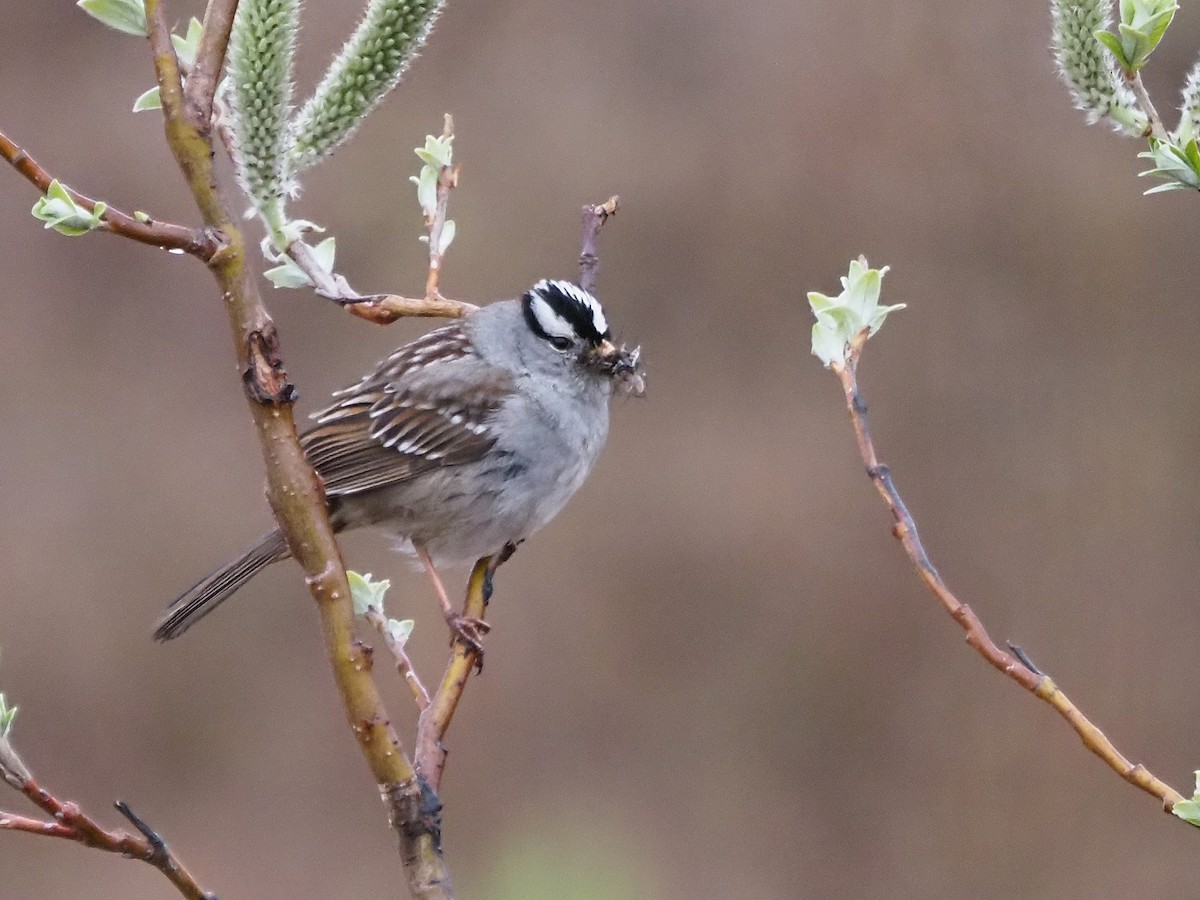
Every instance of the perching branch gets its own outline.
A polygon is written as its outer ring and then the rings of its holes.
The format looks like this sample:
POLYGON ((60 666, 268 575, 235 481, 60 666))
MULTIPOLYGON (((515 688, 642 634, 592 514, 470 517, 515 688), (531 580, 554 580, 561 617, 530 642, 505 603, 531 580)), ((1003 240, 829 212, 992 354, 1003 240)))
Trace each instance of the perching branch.
MULTIPOLYGON (((414 764, 419 774, 435 792, 439 789, 446 761, 447 751, 442 742, 472 670, 482 670, 482 656, 477 646, 457 636, 452 642, 451 657, 439 686, 430 703, 423 709, 419 718, 414 764)), ((498 555, 481 559, 474 566, 468 584, 462 617, 482 621, 492 594, 493 577, 498 567, 510 557, 516 548, 510 544, 498 555)))
POLYGON ((249 409, 256 425, 266 470, 268 498, 294 558, 302 567, 319 612, 327 652, 350 725, 385 802, 391 825, 399 836, 401 856, 412 895, 417 898, 448 898, 454 896, 440 850, 439 805, 419 779, 401 748, 371 675, 371 656, 354 638, 351 596, 343 563, 329 523, 323 490, 299 446, 293 414, 294 391, 286 378, 277 332, 263 304, 252 271, 247 267, 242 232, 220 193, 212 166, 212 143, 208 120, 182 101, 178 65, 160 0, 146 0, 147 20, 163 108, 167 140, 207 225, 222 232, 225 245, 209 263, 229 318, 235 352, 245 384, 249 409))
POLYGON ((866 405, 859 390, 856 374, 857 364, 868 334, 864 329, 849 346, 844 362, 833 362, 829 366, 840 379, 861 456, 869 476, 895 519, 893 534, 900 541, 922 580, 934 597, 965 632, 967 641, 989 664, 1050 705, 1071 725, 1087 748, 1098 756, 1125 780, 1159 799, 1168 813, 1183 796, 1156 777, 1140 764, 1131 763, 1068 698, 1052 680, 1014 654, 998 647, 974 612, 950 591, 931 562, 919 536, 916 524, 894 484, 889 467, 879 462, 869 428, 866 405))
MULTIPOLYGON (((181 251, 207 262, 219 248, 219 241, 215 235, 205 230, 192 229, 179 225, 155 221, 148 217, 140 218, 128 214, 109 205, 100 218, 108 232, 164 249, 181 251)), ((44 195, 55 178, 24 150, 0 131, 0 155, 44 195)), ((74 201, 93 212, 98 201, 66 187, 74 201)))
POLYGON ((141 835, 132 835, 124 831, 106 829, 89 816, 74 802, 60 800, 38 783, 13 748, 7 734, 0 737, 0 777, 13 788, 19 791, 51 818, 48 822, 0 810, 0 830, 20 831, 75 841, 86 846, 144 861, 161 871, 183 896, 195 900, 217 900, 216 895, 202 889, 194 878, 173 854, 162 838, 122 801, 116 804, 117 809, 135 826, 141 835))

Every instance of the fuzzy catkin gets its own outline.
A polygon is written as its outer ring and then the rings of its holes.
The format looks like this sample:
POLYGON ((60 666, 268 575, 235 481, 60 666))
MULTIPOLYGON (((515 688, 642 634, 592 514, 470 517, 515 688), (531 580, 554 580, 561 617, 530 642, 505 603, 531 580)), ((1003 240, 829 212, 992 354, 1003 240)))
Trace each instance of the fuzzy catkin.
POLYGON ((371 0, 363 19, 336 57, 312 97, 297 115, 291 130, 294 137, 290 157, 290 172, 297 173, 323 159, 351 136, 366 116, 396 85, 426 39, 444 4, 443 0, 371 0))
POLYGON ((290 135, 287 125, 291 112, 292 64, 299 15, 299 0, 241 0, 229 44, 228 63, 231 124, 238 181, 260 212, 275 207, 292 191, 286 161, 290 135))
POLYGON ((1189 73, 1182 91, 1181 104, 1181 119, 1176 135, 1180 142, 1185 143, 1190 139, 1200 137, 1200 61, 1197 61, 1189 73))
POLYGON ((1119 79, 1109 54, 1095 37, 1095 31, 1108 29, 1112 22, 1110 0, 1053 0, 1052 5, 1054 52, 1060 74, 1070 89, 1077 108, 1085 111, 1089 124, 1106 117, 1116 130, 1134 136, 1143 134, 1147 126, 1146 116, 1138 107, 1132 93, 1123 80, 1119 79))

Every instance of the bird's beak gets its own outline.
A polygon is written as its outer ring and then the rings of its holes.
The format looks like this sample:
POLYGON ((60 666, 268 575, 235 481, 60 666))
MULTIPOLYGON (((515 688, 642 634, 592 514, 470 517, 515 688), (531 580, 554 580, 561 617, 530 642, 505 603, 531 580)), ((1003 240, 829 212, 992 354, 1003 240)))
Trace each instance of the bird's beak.
POLYGON ((612 360, 620 353, 619 348, 609 340, 605 339, 600 342, 596 347, 594 352, 599 359, 607 361, 612 360))
POLYGON ((630 348, 623 346, 619 347, 609 340, 604 339, 591 350, 595 366, 610 377, 617 392, 624 395, 643 396, 645 389, 645 377, 640 367, 640 347, 630 348))

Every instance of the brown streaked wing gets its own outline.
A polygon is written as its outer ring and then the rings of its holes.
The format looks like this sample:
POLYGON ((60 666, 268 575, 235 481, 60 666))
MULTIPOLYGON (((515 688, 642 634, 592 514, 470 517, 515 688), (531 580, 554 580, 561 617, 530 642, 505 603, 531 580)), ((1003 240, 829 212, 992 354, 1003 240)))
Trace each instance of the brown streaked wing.
POLYGON ((480 458, 496 442, 485 421, 511 390, 511 377, 504 371, 481 365, 477 375, 467 381, 459 374, 443 386, 431 386, 427 380, 413 377, 417 371, 474 355, 469 341, 458 322, 431 332, 399 349, 357 384, 334 395, 339 401, 314 416, 319 424, 300 438, 307 457, 324 481, 329 496, 351 494, 402 482, 432 468, 462 464, 480 458))

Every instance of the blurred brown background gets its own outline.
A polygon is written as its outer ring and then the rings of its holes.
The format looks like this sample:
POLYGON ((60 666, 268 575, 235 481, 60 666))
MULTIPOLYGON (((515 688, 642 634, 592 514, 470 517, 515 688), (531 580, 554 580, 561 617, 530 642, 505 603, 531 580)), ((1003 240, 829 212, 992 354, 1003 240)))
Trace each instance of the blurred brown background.
MULTIPOLYGON (((1085 125, 1052 71, 1046 2, 494 2, 453 0, 421 61, 353 143, 311 175, 293 214, 321 221, 339 238, 339 266, 361 290, 418 290, 424 276, 411 149, 452 110, 464 179, 451 207, 460 228, 444 284, 449 294, 477 301, 515 295, 542 275, 574 275, 579 204, 620 191, 625 208, 602 240, 601 293, 622 337, 644 344, 651 395, 616 406, 611 445, 581 495, 500 574, 485 675, 471 684, 450 735, 445 847, 463 898, 1169 897, 1195 879, 1196 836, 1089 756, 1063 722, 975 658, 911 573, 859 463, 836 381, 809 355, 806 289, 832 290, 853 254, 891 265, 884 301, 911 304, 870 347, 862 378, 878 438, 943 573, 1000 638, 1019 641, 1127 753, 1187 792, 1200 759, 1194 638, 1200 631, 1200 376, 1195 194, 1142 198, 1137 144, 1085 125)), ((164 603, 267 526, 261 467, 213 283, 198 264, 100 234, 72 242, 29 218, 35 192, 7 169, 1 172, 0 537, 4 569, 0 686, 21 707, 16 742, 44 782, 115 823, 110 800, 127 798, 223 898, 396 897, 399 866, 375 791, 345 726, 298 570, 280 565, 176 645, 154 646, 149 628, 164 603)), ((152 80, 146 48, 59 2, 5 5, 0 33, 0 126, 69 184, 130 209, 196 222, 154 116, 126 112, 152 80)), ((302 292, 269 292, 305 413, 426 324, 373 328, 302 292)), ((153 869, 62 843, 0 834, 0 895, 6 898, 172 897, 153 869)), ((433 681, 444 658, 444 631, 425 583, 376 536, 344 542, 354 567, 394 578, 393 611, 415 615, 417 666, 433 681)), ((304 97, 357 15, 361 0, 310 1, 305 12, 298 84, 304 97)), ((1200 13, 1184 8, 1147 76, 1168 115, 1200 41, 1200 13)), ((397 719, 412 724, 408 692, 382 665, 378 674, 397 719)), ((174 0, 179 22, 201 6, 174 0)))

